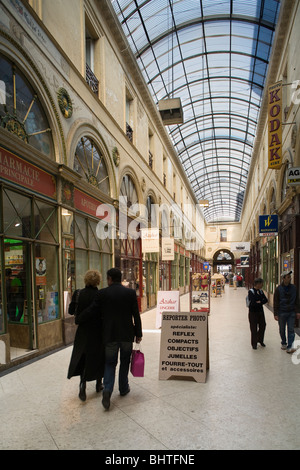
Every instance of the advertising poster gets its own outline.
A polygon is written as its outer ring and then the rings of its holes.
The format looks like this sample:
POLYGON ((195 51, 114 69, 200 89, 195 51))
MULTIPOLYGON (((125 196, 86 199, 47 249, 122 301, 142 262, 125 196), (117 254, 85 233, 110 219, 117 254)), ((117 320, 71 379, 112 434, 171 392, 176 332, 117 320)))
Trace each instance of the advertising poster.
POLYGON ((46 279, 46 260, 47 259, 38 257, 37 259, 36 257, 36 285, 45 285, 47 284, 46 279))
POLYGON ((164 237, 162 237, 162 260, 165 261, 170 261, 174 260, 174 238, 164 237))
POLYGON ((158 291, 157 298, 157 303, 156 324, 156 328, 161 328, 162 313, 165 312, 174 311, 178 311, 180 308, 179 291, 158 291))
POLYGON ((208 368, 208 316, 206 312, 178 312, 163 313, 162 318, 161 341, 160 352, 159 375, 159 380, 166 380, 181 377, 192 378, 197 382, 206 382, 206 371, 208 368))

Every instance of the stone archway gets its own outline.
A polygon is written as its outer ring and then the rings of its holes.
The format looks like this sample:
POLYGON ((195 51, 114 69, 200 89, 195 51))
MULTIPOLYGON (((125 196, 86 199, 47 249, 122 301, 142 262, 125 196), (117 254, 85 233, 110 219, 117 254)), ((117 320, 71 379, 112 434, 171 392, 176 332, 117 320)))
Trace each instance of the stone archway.
POLYGON ((230 250, 226 249, 220 249, 215 252, 213 259, 213 273, 219 272, 218 271, 218 266, 224 266, 228 265, 231 266, 231 272, 234 272, 235 260, 235 258, 233 254, 230 250))

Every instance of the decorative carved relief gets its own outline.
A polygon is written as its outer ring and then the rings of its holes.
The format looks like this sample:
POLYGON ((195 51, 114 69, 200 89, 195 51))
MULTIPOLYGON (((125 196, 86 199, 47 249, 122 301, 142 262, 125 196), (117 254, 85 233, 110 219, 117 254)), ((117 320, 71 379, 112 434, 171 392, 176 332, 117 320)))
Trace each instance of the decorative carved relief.
POLYGON ((67 91, 63 88, 59 88, 58 92, 57 93, 59 107, 62 113, 66 119, 68 119, 72 116, 73 112, 73 107, 71 99, 67 91))

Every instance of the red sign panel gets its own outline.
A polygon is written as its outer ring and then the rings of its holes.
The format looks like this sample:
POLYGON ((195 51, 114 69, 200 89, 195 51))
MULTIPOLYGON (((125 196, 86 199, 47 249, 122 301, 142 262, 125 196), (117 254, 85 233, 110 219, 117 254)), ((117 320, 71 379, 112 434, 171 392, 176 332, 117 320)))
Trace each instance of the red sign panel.
POLYGON ((0 178, 8 180, 21 186, 54 199, 56 196, 56 181, 54 176, 44 171, 38 167, 29 163, 23 159, 0 147, 0 178))
POLYGON ((75 188, 74 193, 74 202, 75 208, 79 210, 95 217, 96 215, 97 209, 98 207, 101 203, 97 200, 82 192, 75 188))

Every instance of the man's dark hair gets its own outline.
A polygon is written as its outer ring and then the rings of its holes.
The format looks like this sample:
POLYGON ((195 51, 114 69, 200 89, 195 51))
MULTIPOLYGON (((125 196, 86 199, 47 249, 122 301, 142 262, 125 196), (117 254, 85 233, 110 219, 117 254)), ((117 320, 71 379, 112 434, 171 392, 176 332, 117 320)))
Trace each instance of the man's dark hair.
POLYGON ((119 283, 121 282, 122 275, 121 271, 117 268, 112 268, 107 271, 107 277, 110 277, 112 281, 112 282, 119 283))
POLYGON ((263 283, 264 282, 262 278, 256 278, 254 281, 254 285, 256 285, 260 283, 263 283))

